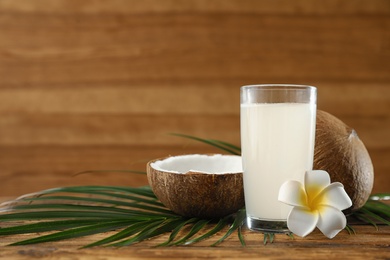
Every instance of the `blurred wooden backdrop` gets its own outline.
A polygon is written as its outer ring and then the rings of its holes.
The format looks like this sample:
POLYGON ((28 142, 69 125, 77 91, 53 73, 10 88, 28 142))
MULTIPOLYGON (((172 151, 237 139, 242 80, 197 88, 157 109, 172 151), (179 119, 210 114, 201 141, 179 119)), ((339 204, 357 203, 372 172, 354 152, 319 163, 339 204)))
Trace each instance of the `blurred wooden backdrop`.
POLYGON ((268 1, 260 0, 109 0, 0 0, 0 196, 13 196, 46 188, 67 185, 99 184, 136 186, 146 184, 146 176, 127 173, 101 173, 73 176, 74 173, 86 170, 145 170, 145 161, 170 154, 219 151, 206 145, 167 135, 172 132, 219 139, 239 144, 239 87, 246 84, 261 83, 287 83, 310 84, 318 87, 318 108, 334 114, 356 130, 370 152, 375 168, 375 192, 390 191, 390 0, 327 1, 291 0, 268 1))

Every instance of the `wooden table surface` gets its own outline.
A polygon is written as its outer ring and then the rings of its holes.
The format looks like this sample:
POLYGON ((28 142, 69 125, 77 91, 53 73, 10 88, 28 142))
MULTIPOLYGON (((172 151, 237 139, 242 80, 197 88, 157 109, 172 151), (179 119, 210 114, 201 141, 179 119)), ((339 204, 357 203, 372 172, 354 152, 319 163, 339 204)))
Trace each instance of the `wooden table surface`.
POLYGON ((270 259, 326 259, 330 258, 339 259, 390 259, 390 226, 380 226, 377 231, 373 226, 361 225, 355 225, 356 234, 351 235, 346 231, 342 231, 334 239, 328 239, 317 230, 305 238, 296 237, 292 239, 286 235, 280 234, 276 235, 273 243, 263 244, 263 234, 247 231, 243 232, 247 245, 242 247, 235 233, 216 248, 208 246, 222 236, 218 233, 210 239, 191 246, 181 246, 157 248, 153 246, 167 240, 167 235, 148 241, 143 242, 130 246, 120 248, 100 247, 88 249, 78 249, 82 246, 108 235, 107 233, 78 239, 36 245, 22 246, 5 246, 8 244, 34 235, 22 235, 6 237, 0 240, 0 259, 29 259, 33 258, 56 259, 173 259, 257 259, 261 258, 270 259))

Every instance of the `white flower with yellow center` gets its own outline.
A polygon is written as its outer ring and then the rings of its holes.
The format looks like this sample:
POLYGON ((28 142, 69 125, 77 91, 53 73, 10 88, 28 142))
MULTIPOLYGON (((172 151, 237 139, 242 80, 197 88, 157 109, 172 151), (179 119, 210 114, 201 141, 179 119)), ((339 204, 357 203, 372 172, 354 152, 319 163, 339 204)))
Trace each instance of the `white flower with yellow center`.
POLYGON ((349 208, 353 203, 345 191, 343 185, 338 182, 330 183, 330 178, 328 172, 321 170, 315 170, 306 172, 303 186, 300 182, 292 180, 287 181, 280 187, 278 199, 282 202, 292 206, 293 207, 287 218, 287 224, 290 231, 299 236, 303 237, 309 234, 317 227, 327 238, 332 238, 338 234, 341 230, 345 228, 347 222, 344 214, 342 210, 349 208))

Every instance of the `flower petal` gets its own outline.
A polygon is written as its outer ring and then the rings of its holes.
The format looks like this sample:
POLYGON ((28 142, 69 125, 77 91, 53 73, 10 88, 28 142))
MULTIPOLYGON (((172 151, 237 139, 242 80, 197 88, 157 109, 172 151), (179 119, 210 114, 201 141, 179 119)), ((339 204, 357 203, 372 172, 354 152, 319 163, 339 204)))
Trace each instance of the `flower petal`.
POLYGON ((289 205, 293 206, 306 207, 307 203, 307 198, 304 189, 303 185, 299 182, 294 180, 289 180, 291 181, 287 181, 282 184, 279 190, 278 200, 289 205))
POLYGON ((352 206, 352 202, 348 195, 344 189, 344 187, 341 183, 337 182, 334 182, 328 186, 320 193, 316 199, 316 202, 320 205, 327 205, 331 206, 340 210, 343 210, 348 208, 352 206))
POLYGON ((330 184, 330 178, 329 174, 325 171, 321 170, 314 170, 312 171, 307 171, 305 175, 305 181, 304 179, 305 184, 305 188, 309 201, 313 200, 322 190, 330 184))
POLYGON ((287 224, 290 231, 299 236, 303 237, 307 235, 312 232, 315 228, 317 224, 319 217, 318 212, 316 211, 311 211, 307 209, 300 208, 294 207, 289 214, 288 218, 287 219, 287 224))
POLYGON ((317 226, 323 234, 329 238, 332 238, 338 234, 341 230, 345 228, 347 222, 345 216, 341 211, 336 208, 329 206, 321 206, 319 209, 319 219, 317 225, 317 226))

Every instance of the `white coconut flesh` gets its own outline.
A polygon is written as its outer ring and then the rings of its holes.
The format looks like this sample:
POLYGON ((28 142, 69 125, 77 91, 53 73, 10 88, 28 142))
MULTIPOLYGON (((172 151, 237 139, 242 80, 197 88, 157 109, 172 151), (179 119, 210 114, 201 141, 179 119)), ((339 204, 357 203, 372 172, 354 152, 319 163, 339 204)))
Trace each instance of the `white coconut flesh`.
POLYGON ((242 173, 242 165, 241 156, 231 155, 222 155, 220 154, 210 155, 192 154, 190 155, 182 155, 169 157, 164 159, 153 162, 150 166, 154 169, 159 171, 183 174, 190 172, 202 173, 209 174, 219 174, 238 173, 242 173))

